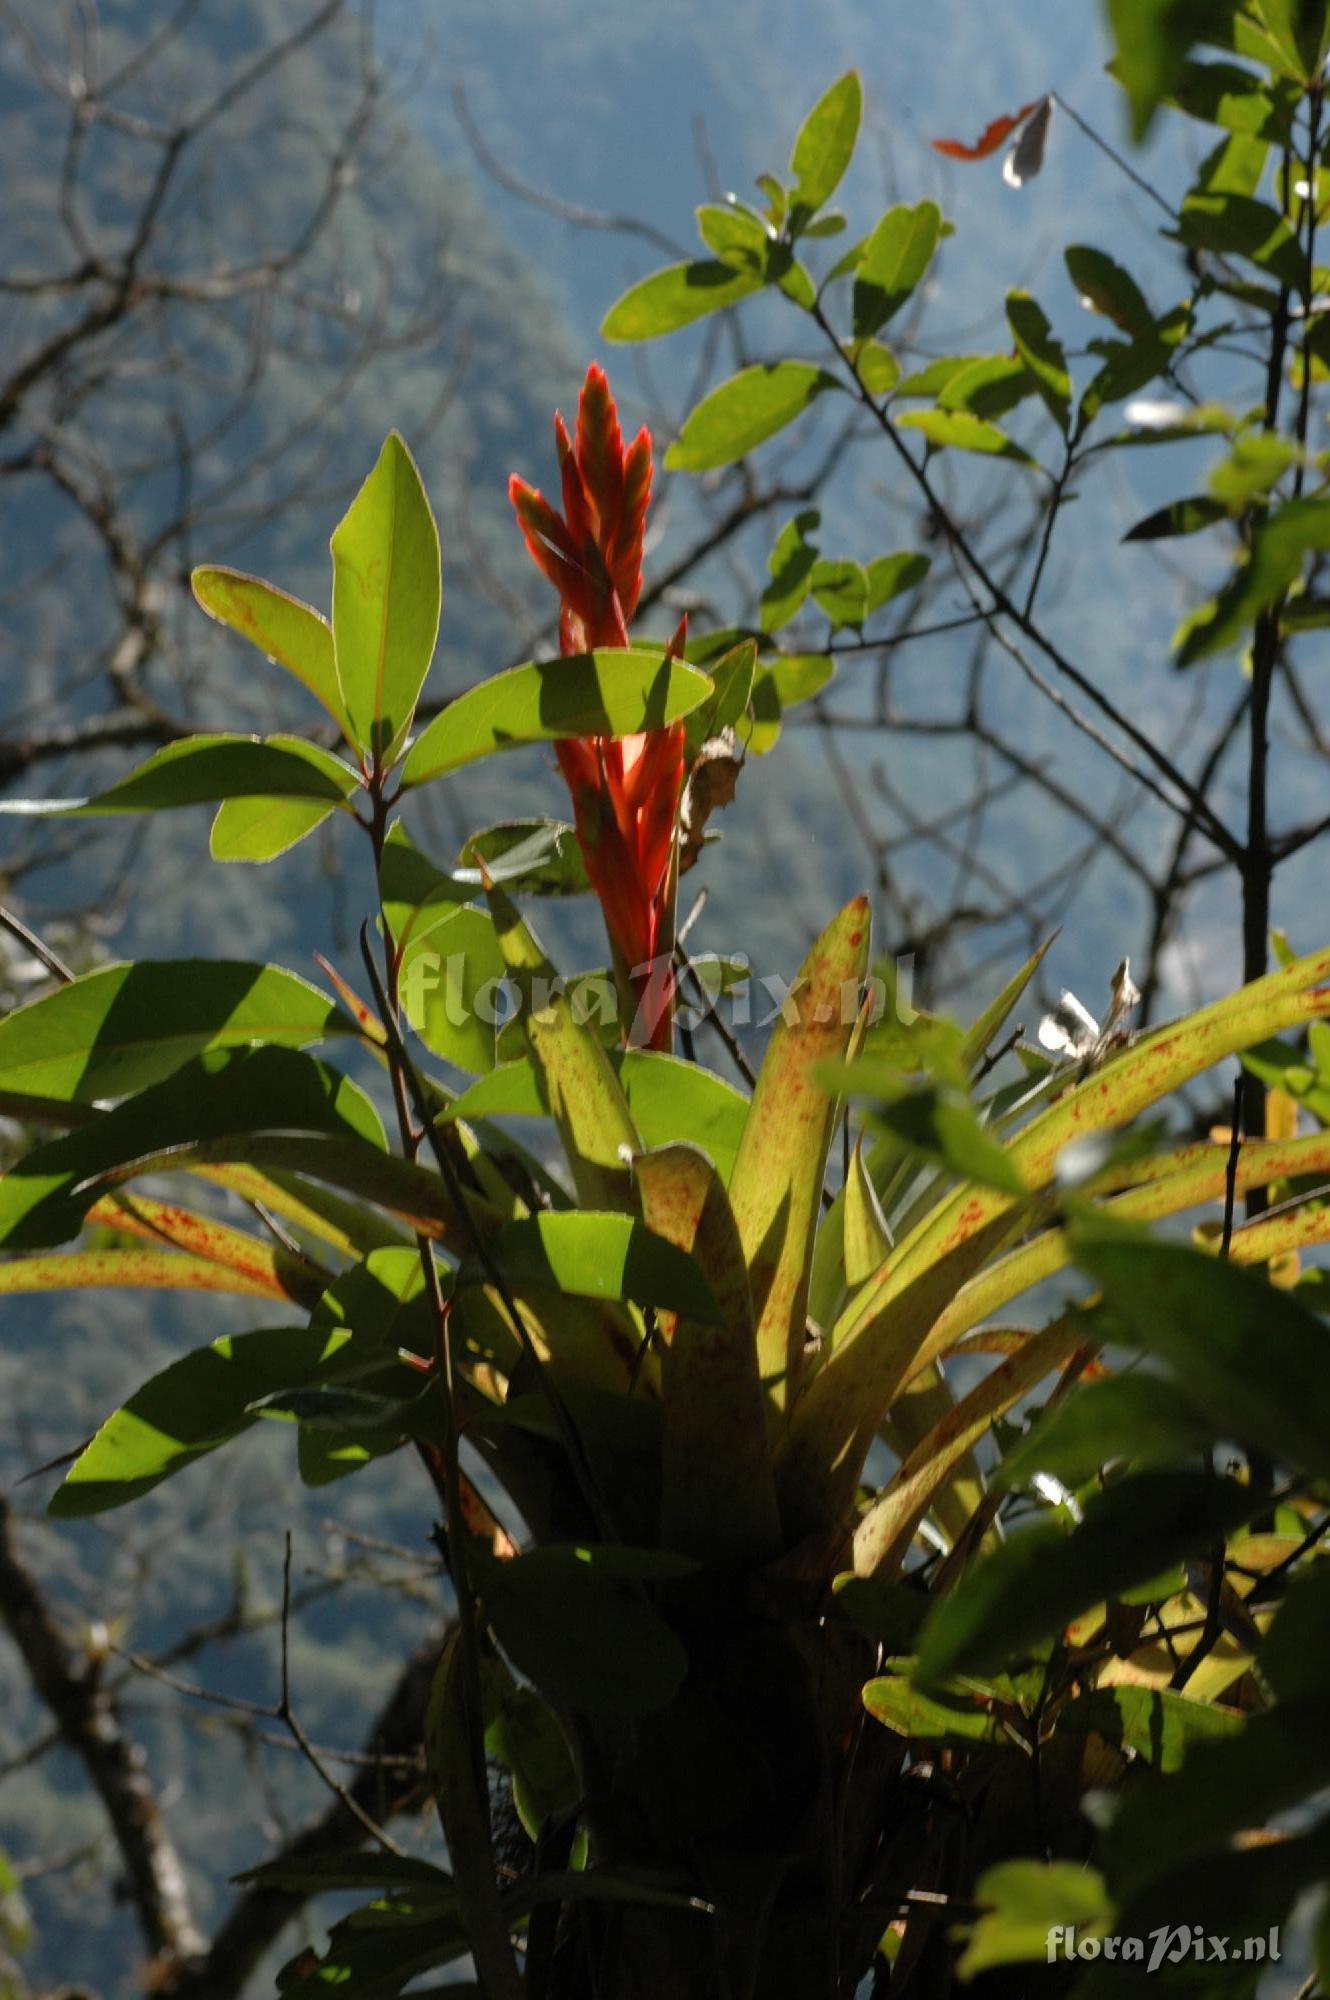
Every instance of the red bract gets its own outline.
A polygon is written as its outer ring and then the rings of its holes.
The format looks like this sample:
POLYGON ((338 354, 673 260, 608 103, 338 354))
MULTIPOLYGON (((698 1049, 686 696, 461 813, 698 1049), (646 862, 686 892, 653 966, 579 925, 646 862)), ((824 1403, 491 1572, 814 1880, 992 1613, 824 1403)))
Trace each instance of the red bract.
MULTIPOLYGON (((555 752, 572 797, 576 830, 590 880, 600 900, 620 979, 627 982, 635 1001, 637 1039, 655 1048, 669 1047, 672 1029, 675 857, 679 807, 685 776, 685 737, 682 723, 619 740, 603 737, 559 741, 555 752)), ((564 654, 629 646, 628 625, 639 600, 645 520, 653 474, 652 439, 644 427, 626 450, 606 375, 593 364, 581 392, 575 439, 557 413, 554 422, 562 491, 563 513, 516 475, 508 488, 530 556, 560 594, 560 645, 564 654)), ((670 644, 670 657, 683 648, 686 619, 670 644)))

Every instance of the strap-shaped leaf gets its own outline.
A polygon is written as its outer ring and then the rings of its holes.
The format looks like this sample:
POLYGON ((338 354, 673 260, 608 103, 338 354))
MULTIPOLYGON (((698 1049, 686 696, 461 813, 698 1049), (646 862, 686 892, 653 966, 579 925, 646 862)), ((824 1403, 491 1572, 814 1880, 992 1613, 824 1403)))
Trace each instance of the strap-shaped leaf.
POLYGON ((624 737, 664 727, 700 706, 713 692, 709 677, 693 667, 655 651, 611 649, 520 665, 482 682, 456 698, 425 728, 406 756, 401 782, 408 787, 425 783, 497 753, 535 743, 592 736, 624 737))
POLYGON ((131 1092, 163 1079, 188 1059, 209 1050, 263 1043, 298 1048, 330 1037, 356 1034, 356 1024, 321 991, 283 968, 233 961, 153 961, 105 966, 22 1007, 0 1021, 0 1089, 85 1103, 131 1092))
POLYGON ((637 1156, 633 1170, 649 1227, 695 1259, 720 1310, 710 1321, 666 1313, 659 1322, 665 1349, 661 1371, 664 1403, 662 1537, 666 1546, 708 1560, 748 1565, 770 1560, 779 1550, 780 1540, 751 1300, 742 1245, 725 1190, 711 1162, 696 1147, 677 1144, 637 1156))
POLYGON ((466 1655, 467 1638, 456 1623, 445 1644, 431 1691, 426 1717, 425 1746, 429 1773, 463 1911, 467 1936, 477 1969, 490 2000, 522 2000, 523 1987, 512 1952, 508 1924, 501 1905, 492 1839, 488 1787, 481 1750, 484 1728, 478 1673, 466 1655))
POLYGON ((331 539, 334 575, 332 630, 338 682, 357 745, 384 767, 392 763, 407 735, 436 642, 442 599, 439 535, 418 470, 402 438, 394 431, 331 539))
POLYGON ((933 1425, 918 1437, 884 1492, 860 1523, 854 1538, 854 1565, 857 1575, 894 1575, 905 1558, 920 1521, 946 1491, 956 1472, 995 1421, 1009 1410, 1084 1340, 1084 1330, 1062 1323, 1026 1338, 1012 1356, 998 1364, 960 1402, 939 1410, 933 1425))
POLYGON ((851 1044, 870 947, 870 916, 866 897, 853 900, 826 930, 807 956, 771 1036, 752 1098, 730 1186, 730 1197, 746 1260, 756 1321, 759 1368, 776 1407, 783 1407, 797 1385, 806 1332, 809 1280, 823 1179, 837 1111, 836 1103, 814 1078, 825 1062, 843 1060, 851 1044))
POLYGON ((0 1295, 79 1289, 156 1289, 213 1292, 285 1300, 289 1293, 275 1277, 264 1278, 258 1271, 243 1272, 188 1255, 156 1251, 140 1246, 0 1259, 0 1295))
MULTIPOLYGON (((798 1404, 777 1468, 784 1516, 808 1532, 836 1525, 847 1506, 877 1426, 901 1384, 918 1364, 928 1333, 962 1285, 1003 1241, 1028 1204, 999 1190, 963 1184, 947 1196, 914 1228, 847 1308, 834 1331, 827 1358, 798 1404)), ((1029 1189, 1048 1187, 1062 1149, 1074 1139, 1120 1128, 1222 1059, 1285 1029, 1330 1015, 1330 950, 1295 961, 1186 1019, 1143 1036, 1043 1111, 1009 1145, 1011 1161, 1029 1189)))
MULTIPOLYGON (((1071 1254, 1065 1230, 1050 1227, 1004 1255, 962 1286, 940 1315, 918 1355, 921 1364, 947 1352, 965 1333, 1068 1264, 1071 1254)), ((1228 1144, 1201 1143, 1135 1163, 1142 1183, 1105 1203, 1103 1214, 1121 1222, 1153 1223, 1208 1203, 1224 1203, 1230 1167, 1228 1144)), ((1246 1141, 1239 1150, 1234 1177, 1234 1197, 1281 1180, 1330 1173, 1330 1131, 1319 1131, 1296 1139, 1276 1142, 1246 1141)), ((1282 1224, 1308 1226, 1321 1211, 1309 1210, 1269 1223, 1254 1224, 1234 1232, 1229 1254, 1233 1263, 1260 1262, 1272 1252, 1269 1233, 1282 1224)))
POLYGON ((590 1025, 577 1019, 553 965, 511 901, 495 886, 486 892, 503 956, 520 998, 522 1025, 550 1113, 555 1121, 580 1202, 587 1207, 631 1212, 635 1208, 627 1159, 643 1149, 622 1088, 607 1055, 590 1025))
POLYGON ((328 1275, 314 1260, 179 1205, 138 1195, 109 1197, 89 1209, 87 1223, 139 1239, 156 1247, 180 1251, 278 1295, 312 1306, 328 1282, 328 1275))
POLYGON ((301 682, 349 738, 350 728, 337 678, 331 626, 316 610, 261 580, 225 566, 195 567, 190 580, 196 600, 207 614, 232 628, 301 682))
MULTIPOLYGON (((458 1256, 471 1247, 472 1236, 438 1175, 355 1136, 315 1132, 232 1131, 210 1139, 180 1144, 132 1158, 102 1172, 86 1192, 100 1193, 146 1174, 178 1171, 201 1172, 225 1185, 237 1185, 235 1170, 259 1167, 262 1178, 301 1186, 312 1179, 346 1191, 391 1213, 416 1234, 428 1236, 458 1256)), ((501 1219, 481 1195, 467 1196, 472 1222, 484 1229, 493 1229, 501 1219)), ((338 1203, 331 1212, 346 1212, 348 1205, 338 1203)))

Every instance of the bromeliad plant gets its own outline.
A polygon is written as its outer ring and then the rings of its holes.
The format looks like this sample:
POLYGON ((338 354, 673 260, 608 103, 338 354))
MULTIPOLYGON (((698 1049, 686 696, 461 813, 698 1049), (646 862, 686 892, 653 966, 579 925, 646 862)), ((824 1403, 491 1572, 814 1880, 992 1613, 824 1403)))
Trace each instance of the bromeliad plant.
MULTIPOLYGON (((333 538, 332 620, 254 578, 210 567, 194 577, 200 604, 302 682, 343 738, 339 752, 302 737, 191 737, 72 812, 123 815, 211 802, 218 859, 269 861, 337 814, 368 840, 380 892, 359 975, 323 991, 282 967, 206 961, 102 966, 0 1022, 0 1112, 57 1135, 30 1146, 0 1182, 0 1290, 135 1284, 261 1299, 271 1323, 188 1353, 134 1393, 71 1463, 51 1510, 69 1518, 127 1502, 269 1417, 294 1425, 301 1478, 322 1485, 403 1448, 424 1464, 441 1508, 455 1619, 438 1670, 426 1741, 452 1872, 386 1850, 339 1857, 328 1883, 389 1892, 282 1975, 284 1994, 397 1995, 423 1971, 471 1956, 487 1996, 796 2000, 853 1994, 877 1955, 883 1990, 947 1991, 953 1952, 937 1914, 967 1908, 985 1864, 1031 1855, 1085 1856, 1084 1791, 1154 1766, 1109 1842, 1106 1881, 1079 1868, 989 1873, 972 1968, 1029 1954, 1032 1920, 1106 1923, 1162 1894, 1142 1864, 1153 1818, 1172 1825, 1175 1858, 1214 1812, 1212 1766, 1186 1764, 1194 1808, 1169 1820, 1158 1793, 1195 1737, 1234 1734, 1244 1705, 1267 1708, 1260 1814, 1281 1809, 1321 1766, 1281 1733, 1310 1699, 1295 1642, 1326 1610, 1313 1585, 1267 1630, 1280 1583, 1311 1543, 1329 1464, 1319 1321, 1241 1270, 1330 1236, 1330 1213, 1310 1202, 1234 1231, 1233 1202, 1255 1188, 1306 1188, 1330 1172, 1327 1131, 1177 1145, 1140 1120, 1219 1062, 1330 1017, 1330 950, 1289 963, 1187 1019, 1057 1065, 1029 1052, 1014 1083, 989 1082, 992 1053, 1039 964, 1034 958, 970 1027, 895 1011, 861 897, 814 942, 767 1041, 750 1095, 675 1052, 677 877, 700 847, 699 767, 765 745, 798 678, 758 660, 758 641, 631 643, 652 464, 645 433, 625 450, 604 375, 590 371, 573 438, 556 422, 563 511, 516 479, 511 492, 529 552, 560 593, 560 658, 517 666, 421 716, 441 607, 439 538, 411 456, 393 436, 333 538), (575 820, 487 826, 450 866, 427 858, 397 815, 418 791, 484 759, 553 743, 575 820), (520 904, 581 889, 600 899, 619 1006, 608 1034, 583 984, 558 978, 520 904), (487 1761, 503 1766, 532 1845, 526 1872, 505 1884, 496 1871, 487 1761), (1194 1251, 1131 1233, 1205 1206, 1226 1221, 1194 1251), (1213 1469, 1218 1441, 1250 1443, 1282 1472, 1281 1488, 1213 1469), (995 1470, 990 1441, 1044 1384, 1050 1415, 995 1470), (1038 1289, 1074 1260, 1093 1276, 1100 1305, 1043 1304, 1038 1289), (1107 1344, 1155 1355, 1169 1373, 1110 1373, 1107 1344), (1010 1517, 1039 1501, 1039 1526, 1007 1538, 1010 1517)), ((791 245, 835 188, 858 122, 857 82, 846 80, 804 126, 762 263, 654 283, 677 321, 771 281, 801 293, 791 245)), ((859 376, 886 369, 873 338, 928 251, 896 230, 863 247, 859 376)), ((890 557, 865 575, 859 610, 920 574, 890 557)), ((753 382, 719 411, 766 434, 753 382)), ((1300 1881, 1325 1858, 1316 1833, 1292 1857, 1300 1881)), ((696 464, 716 406, 684 431, 696 464)))

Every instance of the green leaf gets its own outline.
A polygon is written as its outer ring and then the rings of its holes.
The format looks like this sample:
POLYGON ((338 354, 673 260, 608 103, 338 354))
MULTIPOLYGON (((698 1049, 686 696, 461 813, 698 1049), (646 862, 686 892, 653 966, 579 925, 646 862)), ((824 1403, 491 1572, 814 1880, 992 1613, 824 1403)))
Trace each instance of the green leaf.
POLYGON ((749 1270, 761 1375, 778 1407, 795 1394, 805 1339, 809 1282, 823 1178, 838 1109, 817 1078, 823 1063, 844 1060, 852 1041, 869 960, 870 916, 866 897, 847 904, 807 955, 771 1035, 752 1098, 730 1186, 731 1202, 749 1270))
POLYGON ((167 1077, 188 1059, 205 1051, 261 1043, 297 1049, 333 1036, 356 1035, 356 1024, 330 999, 307 982, 278 967, 223 960, 183 960, 104 966, 0 1019, 0 1089, 85 1104, 126 1094, 167 1077))
MULTIPOLYGON (((624 1092, 630 1116, 644 1146, 649 1150, 688 1138, 707 1155, 724 1183, 729 1180, 747 1114, 748 1102, 739 1091, 702 1066, 646 1049, 607 1052, 624 1092)), ((482 1117, 550 1116, 536 1068, 528 1057, 501 1065, 459 1097, 449 1109, 451 1118, 473 1121, 482 1117)))
POLYGON ((765 672, 778 698, 781 712, 812 698, 833 679, 835 671, 835 661, 827 654, 780 655, 765 672))
POLYGON ((574 828, 553 820, 531 819, 502 822, 471 834, 461 851, 456 872, 458 879, 482 885, 478 862, 483 861, 492 881, 512 886, 517 893, 551 896, 568 896, 587 893, 591 887, 574 828))
POLYGON ((513 1782, 513 1801, 528 1837, 535 1841, 549 1821, 574 1811, 582 1794, 579 1779, 565 1735, 549 1706, 529 1687, 519 1685, 498 1661, 484 1663, 487 1721, 486 1752, 508 1770, 513 1782))
POLYGON ((1006 1454, 994 1477, 1005 1489, 1029 1485, 1039 1473, 1052 1474, 1073 1488, 1094 1477, 1102 1467, 1119 1458, 1139 1465, 1180 1460, 1213 1443, 1215 1428, 1184 1389, 1163 1378, 1139 1370, 1101 1382, 1083 1385, 1006 1454))
POLYGON ((249 1406, 274 1393, 344 1376, 366 1362, 346 1328, 286 1326, 226 1336, 179 1359, 142 1385, 100 1428, 75 1461, 49 1503, 48 1512, 58 1518, 79 1518, 127 1503, 250 1428, 258 1419, 249 1406))
POLYGON ((851 1622, 881 1647, 887 1655, 900 1657, 912 1653, 929 1610, 930 1600, 926 1593, 910 1584, 894 1579, 859 1577, 844 1571, 833 1580, 833 1589, 837 1606, 851 1622))
POLYGON ((941 1082, 903 1090, 900 1072, 869 1060, 828 1074, 826 1081, 857 1097, 873 1097, 872 1119, 914 1152, 964 1179, 1013 1194, 1025 1193, 1025 1184, 1004 1147, 986 1131, 963 1094, 941 1082))
POLYGON ((630 1114, 643 1146, 651 1150, 686 1138, 705 1153, 722 1181, 728 1183, 738 1151, 748 1110, 748 1100, 724 1080, 699 1064, 683 1062, 661 1052, 630 1050, 618 1057, 616 1064, 630 1114))
POLYGON ((1297 463, 1306 462, 1295 440, 1262 431, 1247 431, 1235 439, 1228 453, 1213 466, 1209 479, 1210 493, 1234 515, 1245 512, 1256 499, 1268 496, 1281 478, 1297 463))
POLYGON ((864 246, 856 268, 853 295, 853 330, 856 341, 872 337, 900 310, 920 283, 933 257, 942 233, 942 216, 935 202, 923 201, 913 208, 902 206, 891 209, 880 219, 864 246))
POLYGON ((1191 535, 1229 517, 1228 509, 1222 502, 1205 495, 1188 497, 1172 502, 1141 520, 1122 538, 1126 542, 1142 541, 1191 535))
MULTIPOLYGON (((822 1364, 796 1407, 779 1466, 784 1500, 808 1531, 842 1520, 882 1413, 959 1284, 971 1276, 994 1245, 994 1232, 1007 1232, 1019 1218, 1007 1195, 964 1185, 942 1199, 898 1243, 892 1258, 849 1305, 835 1328, 822 1364)), ((1059 1156, 1073 1138, 1119 1129, 1225 1057, 1330 1011, 1324 984, 1330 976, 1330 951, 1306 956, 1179 1022, 1139 1037, 1092 1077, 1069 1088, 1031 1119, 1010 1145, 1013 1161, 1030 1187, 1047 1187, 1055 1177, 1059 1156)))
POLYGON ((1064 350, 1053 336, 1046 316, 1034 298, 1026 292, 1010 291, 1006 303, 1007 317, 1018 354, 1033 378, 1040 396, 1064 435, 1070 429, 1071 383, 1064 350))
POLYGON ((633 1205, 625 1157, 642 1149, 621 1085, 592 1027, 577 1018, 568 995, 534 935, 504 893, 496 887, 487 892, 501 951, 521 997, 521 1024, 551 1115, 554 1119, 580 1202, 591 1208, 630 1210, 633 1205))
POLYGON ((834 376, 811 364, 794 361, 751 365, 713 391, 691 412, 665 459, 667 469, 697 472, 731 464, 788 426, 825 391, 839 386, 834 376))
POLYGON ((1285 83, 1269 84, 1250 70, 1229 62, 1203 63, 1187 60, 1170 95, 1170 102, 1189 116, 1233 132, 1255 136, 1284 146, 1290 142, 1298 95, 1285 83))
POLYGON ((1134 137, 1139 141, 1147 130, 1160 103, 1174 89, 1193 44, 1212 35, 1221 16, 1234 13, 1238 0, 1108 0, 1108 17, 1115 44, 1115 72, 1128 95, 1134 137))
POLYGON ((416 466, 400 435, 391 432, 375 465, 331 539, 334 574, 332 628, 338 679, 357 742, 382 768, 392 764, 406 737, 437 639, 441 605, 439 534, 416 466))
POLYGON ((226 799, 219 807, 212 826, 209 845, 212 858, 218 862, 266 863, 289 851, 324 824, 334 810, 332 806, 295 799, 253 798, 226 799))
POLYGON ((692 1259, 664 1238, 627 1215, 584 1210, 547 1213, 505 1224, 486 1244, 486 1260, 468 1260, 459 1273, 457 1285, 488 1282, 488 1265, 491 1261, 518 1296, 531 1289, 627 1302, 679 1312, 711 1324, 717 1317, 716 1302, 692 1259))
POLYGON ((502 751, 542 742, 597 735, 619 737, 661 728, 691 712, 709 697, 712 684, 706 675, 678 660, 666 661, 659 652, 605 649, 595 652, 521 665, 478 684, 451 702, 411 745, 402 772, 403 786, 417 786, 502 751))
POLYGON ((864 569, 855 562, 819 560, 810 575, 810 587, 815 600, 828 617, 835 630, 844 626, 861 627, 868 612, 868 578, 864 569))
POLYGON ((937 391, 937 407, 941 410, 967 411, 977 417, 993 421, 999 420, 1029 396, 1038 392, 1037 379, 1019 355, 979 356, 963 362, 957 370, 947 372, 947 378, 937 391))
POLYGON ((45 1248, 76 1236, 87 1210, 104 1190, 99 1177, 174 1148, 217 1137, 264 1131, 352 1133, 382 1153, 383 1129, 370 1101, 358 1086, 309 1055, 281 1047, 265 1046, 251 1049, 213 1049, 74 1132, 38 1147, 17 1162, 0 1182, 0 1243, 12 1248, 45 1248))
POLYGON ((931 570, 931 558, 916 552, 902 552, 876 558, 867 565, 867 590, 866 615, 870 616, 889 602, 922 584, 931 570))
POLYGON ((1002 1862, 986 1870, 976 1886, 976 1899, 987 1908, 969 1933, 967 1946, 956 1970, 966 1980, 994 1967, 1027 1962, 1046 1963, 1052 1934, 1058 1924, 1078 1938, 1099 1938, 1111 1925, 1113 1909, 1102 1875, 1073 1862, 1018 1861, 1002 1862))
POLYGON ((1220 192, 1189 195, 1180 210, 1178 236, 1188 247, 1244 257, 1292 288, 1305 289, 1308 277, 1307 259, 1294 229, 1279 211, 1266 203, 1243 193, 1220 192))
POLYGON ((1330 35, 1324 0, 1256 0, 1255 10, 1293 76, 1304 85, 1310 85, 1318 75, 1326 56, 1330 35))
POLYGON ((1186 619, 1175 640, 1177 665, 1186 667, 1238 642, 1260 614, 1289 591, 1300 576, 1305 554, 1330 548, 1330 501, 1292 500, 1267 516, 1256 527, 1250 556, 1216 598, 1186 619))
POLYGON ((730 1204, 711 1162, 695 1146, 679 1143, 636 1157, 633 1171, 647 1222, 697 1263, 718 1308, 709 1321, 689 1312, 661 1323, 663 1404, 661 1538, 665 1545, 714 1563, 746 1569, 775 1559, 781 1542, 756 1344, 753 1305, 743 1248, 730 1204))
POLYGON ((729 204, 707 204, 695 210, 699 231, 705 245, 726 265, 741 271, 764 272, 772 238, 769 231, 760 219, 742 208, 729 204))
POLYGON ((963 1749, 977 1743, 998 1741, 1005 1736, 1000 1719, 988 1705, 956 1697, 934 1698, 913 1688, 908 1680, 895 1675, 869 1680, 861 1691, 865 1710, 878 1722, 901 1736, 963 1749))
POLYGON ((1193 1742, 1234 1735, 1244 1725, 1240 1714, 1172 1691, 1127 1685, 1101 1688, 1076 1697, 1058 1712, 1057 1729, 1083 1733, 1093 1732, 1129 1750, 1163 1773, 1179 1770, 1193 1742))
POLYGON ((403 1008, 411 1024, 429 1050, 470 1075, 480 1075, 493 1068, 496 1058, 496 1027, 505 1017, 501 986, 506 969, 491 918, 487 910, 466 906, 454 909, 445 921, 423 934, 418 930, 402 955, 400 980, 403 1008))
POLYGON ((610 310, 601 327, 602 338, 616 342, 635 342, 656 338, 689 325, 715 311, 731 307, 762 288, 765 274, 735 269, 721 260, 698 260, 675 265, 661 270, 629 289, 610 310))
POLYGON ((682 1683, 689 1663, 681 1643, 644 1594, 642 1581, 690 1574, 693 1566, 662 1551, 593 1546, 546 1545, 507 1561, 484 1564, 482 1591, 488 1619, 512 1664, 559 1710, 628 1717, 667 1707, 682 1683))
POLYGON ((1102 1289, 1115 1340, 1160 1356, 1174 1369, 1190 1398, 1226 1435, 1253 1444, 1300 1471, 1330 1477, 1330 1374, 1326 1369, 1326 1332, 1323 1322, 1289 1294, 1249 1272, 1182 1245, 1117 1235, 1104 1225, 1076 1223, 1070 1236, 1075 1257, 1102 1289))
POLYGON ((1044 1640, 1058 1637, 1070 1621, 1093 1606, 1157 1576, 1174 1563, 1206 1549, 1219 1536, 1232 1531, 1262 1507, 1260 1494, 1198 1471, 1154 1471, 1120 1481, 1087 1500, 1081 1524, 1068 1534, 1050 1521, 1022 1531, 967 1573, 952 1595, 938 1602, 922 1634, 914 1679, 925 1687, 958 1674, 999 1670, 1044 1640))
POLYGON ((958 1068, 963 1076, 977 1069, 991 1049, 992 1045, 1019 1003, 1053 942, 1051 937, 1036 950, 996 997, 980 1014, 965 1034, 959 1053, 958 1068))
POLYGON ((193 569, 191 583, 195 599, 208 615, 234 630, 295 677, 312 694, 349 740, 351 733, 337 677, 331 627, 317 611, 263 581, 227 567, 205 566, 193 569))
POLYGON ((900 383, 901 369, 897 358, 884 344, 869 340, 856 344, 852 356, 855 369, 862 384, 872 397, 881 398, 889 395, 900 383))
POLYGON ((906 413, 897 419, 899 428, 919 431, 932 447, 957 449, 984 455, 995 455, 1032 465, 1036 462, 997 426, 966 411, 951 411, 937 409, 906 413))
POLYGON ((1132 336, 1152 336, 1155 330, 1154 316, 1135 281, 1126 270, 1105 253, 1090 246, 1072 245, 1064 253, 1067 269, 1083 306, 1109 318, 1124 332, 1132 336))
POLYGON ((1284 1704, 1246 1718, 1244 1726, 1231 1736, 1194 1744, 1180 1772, 1167 1777, 1154 1775, 1127 1791, 1102 1844, 1120 1904, 1147 1882, 1194 1856, 1205 1856, 1208 1867, 1217 1867, 1231 1836, 1301 1804, 1330 1782, 1330 1709, 1322 1699, 1284 1704))
POLYGON ((210 735, 185 738, 154 753, 143 765, 94 798, 11 801, 12 810, 27 815, 53 814, 66 817, 101 817, 155 812, 245 798, 285 798, 321 802, 329 811, 343 804, 359 781, 356 774, 336 756, 296 737, 256 737, 210 735))
POLYGON ((1265 1679, 1281 1703, 1325 1699, 1330 1670, 1330 1571, 1319 1560, 1312 1569, 1295 1574, 1260 1652, 1260 1666, 1265 1679))
POLYGON ((763 632, 778 632, 798 611, 808 596, 812 573, 818 561, 818 551, 808 538, 820 527, 821 515, 817 509, 805 509, 784 526, 768 559, 768 569, 772 580, 764 590, 761 599, 760 622, 763 632))
MULTIPOLYGON (((522 2000, 523 1986, 511 1949, 508 1924, 502 1909, 492 1839, 488 1785, 482 1757, 484 1723, 478 1679, 468 1660, 468 1640, 456 1622, 446 1639, 427 1705, 424 1738, 427 1764, 465 1921, 461 1929, 462 1949, 470 1948, 487 2000, 522 2000)), ((440 1961, 437 1957, 411 1969, 425 1969, 440 1961)))
POLYGON ((437 1889, 442 1896, 451 1891, 452 1878, 447 1871, 422 1858, 367 1847, 278 1859, 244 1871, 231 1878, 236 1885, 253 1885, 310 1895, 339 1891, 407 1886, 437 1889))
MULTIPOLYGON (((811 217, 834 194, 853 156, 862 116, 862 91, 859 76, 852 70, 830 87, 807 117, 796 139, 789 164, 795 182, 791 191, 791 208, 811 217)), ((800 219, 796 213, 793 226, 797 232, 800 219)))

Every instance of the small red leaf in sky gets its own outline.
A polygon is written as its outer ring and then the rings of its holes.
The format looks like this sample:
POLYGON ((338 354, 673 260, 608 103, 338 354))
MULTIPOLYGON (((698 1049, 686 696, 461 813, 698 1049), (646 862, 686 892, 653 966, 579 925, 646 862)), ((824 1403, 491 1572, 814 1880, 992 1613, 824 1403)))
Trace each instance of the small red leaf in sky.
POLYGON ((1023 106, 1017 113, 996 118, 985 129, 978 141, 972 145, 953 139, 936 139, 932 141, 933 149, 947 157, 965 161, 974 161, 989 157, 998 150, 1003 143, 1038 107, 1040 101, 1036 100, 1023 106))

